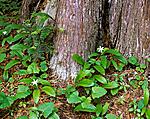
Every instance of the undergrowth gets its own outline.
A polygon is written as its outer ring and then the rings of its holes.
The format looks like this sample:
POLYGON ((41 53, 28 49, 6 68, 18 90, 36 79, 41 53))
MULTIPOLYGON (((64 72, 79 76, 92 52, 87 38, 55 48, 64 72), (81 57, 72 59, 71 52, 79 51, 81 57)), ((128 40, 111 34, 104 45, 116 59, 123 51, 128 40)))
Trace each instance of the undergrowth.
MULTIPOLYGON (((54 100, 58 97, 63 95, 69 104, 73 106, 75 111, 86 112, 91 113, 91 119, 120 119, 123 117, 120 115, 116 115, 110 112, 109 109, 110 105, 109 102, 103 102, 103 100, 106 96, 111 98, 119 94, 119 92, 125 92, 131 88, 140 88, 143 92, 143 98, 139 99, 135 99, 130 103, 129 108, 129 112, 134 113, 136 119, 150 118, 149 97, 148 80, 145 75, 145 71, 148 66, 144 64, 140 64, 135 56, 130 56, 129 58, 125 58, 118 50, 114 49, 103 48, 101 47, 95 52, 90 55, 87 61, 84 61, 78 54, 74 54, 72 59, 82 66, 75 79, 74 84, 69 85, 65 88, 61 88, 57 89, 51 85, 51 83, 47 80, 48 76, 47 72, 49 68, 48 67, 48 63, 46 59, 47 55, 51 55, 53 52, 53 46, 51 42, 47 42, 47 38, 53 33, 54 27, 49 25, 50 26, 44 26, 44 22, 50 17, 44 13, 33 13, 30 19, 25 21, 23 24, 16 24, 6 21, 7 17, 1 17, 0 20, 0 40, 0 69, 1 73, 0 82, 0 109, 5 110, 10 110, 8 111, 13 117, 13 108, 12 108, 17 100, 24 100, 32 97, 35 106, 27 108, 26 105, 31 102, 26 102, 20 101, 19 106, 26 108, 29 112, 29 114, 18 117, 18 119, 43 119, 41 118, 50 119, 58 119, 60 118, 57 113, 58 110, 55 106, 54 102, 50 101, 46 102, 40 102, 40 98, 43 93, 46 94, 48 99, 54 100), (10 87, 6 90, 4 86, 8 86, 10 87)), ((123 98, 120 98, 120 103, 123 104, 124 102, 123 98)), ((146 59, 146 62, 150 62, 150 59, 146 59)), ((3 113, 0 115, 4 117, 3 113)))

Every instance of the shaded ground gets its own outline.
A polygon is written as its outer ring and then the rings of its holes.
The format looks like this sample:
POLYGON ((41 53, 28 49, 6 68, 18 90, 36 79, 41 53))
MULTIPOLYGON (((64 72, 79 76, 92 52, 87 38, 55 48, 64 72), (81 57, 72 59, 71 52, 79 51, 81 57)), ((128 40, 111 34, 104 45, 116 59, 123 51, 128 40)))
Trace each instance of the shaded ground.
MULTIPOLYGON (((122 91, 121 91, 115 96, 107 95, 99 101, 102 103, 109 102, 110 104, 109 108, 109 112, 118 116, 120 116, 121 114, 122 119, 130 119, 136 116, 132 113, 129 113, 128 108, 129 110, 129 103, 132 102, 135 97, 138 101, 139 100, 142 98, 143 98, 143 92, 141 88, 137 88, 129 87, 126 92, 122 91)), ((65 97, 63 95, 55 98, 51 98, 47 95, 43 93, 42 93, 40 97, 39 104, 41 104, 44 102, 46 102, 53 101, 58 109, 58 115, 59 115, 61 119, 91 119, 91 113, 75 112, 73 109, 73 105, 68 104, 65 97)), ((20 116, 23 115, 29 115, 29 111, 27 109, 30 107, 37 106, 39 105, 35 105, 33 100, 32 96, 29 96, 25 99, 18 100, 9 108, 0 110, 0 118, 3 119, 15 119, 20 116)), ((7 94, 16 90, 17 86, 19 83, 16 81, 12 82, 14 83, 3 82, 1 86, 3 86, 2 87, 1 91, 5 92, 7 94)), ((64 82, 58 82, 58 78, 52 75, 50 70, 49 73, 49 77, 47 78, 55 88, 65 88, 67 84, 64 82)), ((69 83, 72 84, 71 80, 69 83)), ((19 78, 17 77, 19 80, 20 78, 19 76, 19 78)), ((1 72, 0 75, 2 75, 1 72)))

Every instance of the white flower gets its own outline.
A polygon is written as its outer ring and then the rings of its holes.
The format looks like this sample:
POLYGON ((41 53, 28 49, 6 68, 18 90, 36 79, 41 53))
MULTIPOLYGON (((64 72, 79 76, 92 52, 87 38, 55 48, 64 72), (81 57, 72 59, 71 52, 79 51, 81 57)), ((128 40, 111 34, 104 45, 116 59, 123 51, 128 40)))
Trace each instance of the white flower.
POLYGON ((99 48, 97 48, 97 51, 102 53, 102 52, 104 49, 104 47, 99 46, 99 48))
POLYGON ((32 85, 36 85, 37 87, 38 81, 38 80, 33 79, 32 83, 31 81, 32 85))
POLYGON ((7 31, 4 31, 3 34, 6 35, 7 33, 7 31))

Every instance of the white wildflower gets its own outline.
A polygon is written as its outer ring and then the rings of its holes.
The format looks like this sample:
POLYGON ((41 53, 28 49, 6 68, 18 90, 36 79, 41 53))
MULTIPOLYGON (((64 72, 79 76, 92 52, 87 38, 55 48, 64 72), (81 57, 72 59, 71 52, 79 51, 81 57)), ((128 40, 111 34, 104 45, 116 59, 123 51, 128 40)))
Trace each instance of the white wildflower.
POLYGON ((7 33, 7 31, 4 31, 3 34, 6 35, 7 33))
POLYGON ((32 85, 36 85, 37 87, 38 81, 38 80, 33 79, 32 83, 31 81, 32 85))
POLYGON ((102 52, 104 49, 104 47, 99 46, 99 48, 97 48, 97 51, 102 53, 102 52))

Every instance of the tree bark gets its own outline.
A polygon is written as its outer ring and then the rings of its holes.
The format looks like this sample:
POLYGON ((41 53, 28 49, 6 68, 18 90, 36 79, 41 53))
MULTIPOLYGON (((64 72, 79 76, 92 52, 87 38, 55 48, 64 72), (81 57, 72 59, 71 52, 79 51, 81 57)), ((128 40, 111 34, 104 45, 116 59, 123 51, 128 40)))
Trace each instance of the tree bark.
POLYGON ((80 68, 72 59, 72 55, 75 53, 81 55, 85 60, 89 54, 95 50, 96 43, 96 39, 98 34, 98 26, 99 10, 100 4, 99 0, 95 1, 95 0, 52 0, 49 2, 56 3, 55 5, 57 8, 50 6, 51 4, 49 3, 45 11, 50 11, 48 12, 51 16, 51 13, 56 20, 57 26, 59 28, 61 28, 65 30, 62 32, 57 32, 57 36, 54 40, 55 50, 56 50, 50 62, 50 66, 53 70, 59 77, 61 79, 65 80, 70 78, 74 78, 77 72, 80 68))
POLYGON ((148 0, 111 0, 110 17, 109 23, 110 27, 110 33, 111 39, 115 47, 117 48, 123 53, 128 56, 133 55, 137 56, 139 59, 139 60, 143 62, 144 60, 144 58, 150 57, 150 1, 148 0))

